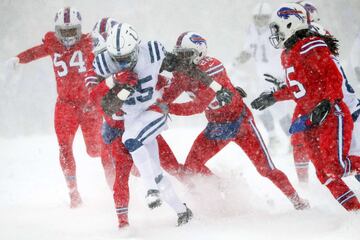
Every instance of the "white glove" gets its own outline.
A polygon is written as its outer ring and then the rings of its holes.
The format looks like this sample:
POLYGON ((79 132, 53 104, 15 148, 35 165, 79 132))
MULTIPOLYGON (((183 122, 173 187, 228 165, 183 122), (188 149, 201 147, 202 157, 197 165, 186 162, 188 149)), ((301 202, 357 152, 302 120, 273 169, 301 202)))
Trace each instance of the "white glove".
POLYGON ((5 64, 7 69, 11 71, 16 71, 18 68, 20 63, 19 63, 20 61, 18 57, 13 57, 11 58, 7 60, 6 60, 5 64))

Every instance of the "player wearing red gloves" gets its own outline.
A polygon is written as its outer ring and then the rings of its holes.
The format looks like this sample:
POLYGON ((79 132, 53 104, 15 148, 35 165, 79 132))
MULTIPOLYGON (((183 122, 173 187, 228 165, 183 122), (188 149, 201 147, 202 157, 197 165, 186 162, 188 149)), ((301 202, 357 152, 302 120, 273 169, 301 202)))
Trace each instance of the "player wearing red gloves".
POLYGON ((253 163, 260 174, 271 181, 290 199, 296 209, 303 209, 309 207, 308 203, 304 200, 300 198, 284 173, 277 169, 273 163, 255 123, 250 110, 244 103, 242 99, 245 95, 243 90, 232 85, 224 67, 220 61, 214 58, 207 56, 207 44, 205 39, 199 34, 192 32, 185 32, 179 36, 174 51, 178 58, 191 63, 192 67, 197 69, 213 81, 212 86, 217 85, 227 90, 231 98, 220 98, 215 96, 215 91, 207 86, 195 75, 193 79, 178 71, 173 72, 173 77, 171 85, 166 89, 161 100, 168 104, 169 113, 172 114, 186 116, 204 112, 209 122, 207 126, 198 136, 193 144, 184 164, 185 174, 197 174, 212 175, 211 171, 204 164, 230 142, 233 141, 241 147, 253 163), (187 92, 193 100, 186 103, 171 103, 183 92, 187 92))

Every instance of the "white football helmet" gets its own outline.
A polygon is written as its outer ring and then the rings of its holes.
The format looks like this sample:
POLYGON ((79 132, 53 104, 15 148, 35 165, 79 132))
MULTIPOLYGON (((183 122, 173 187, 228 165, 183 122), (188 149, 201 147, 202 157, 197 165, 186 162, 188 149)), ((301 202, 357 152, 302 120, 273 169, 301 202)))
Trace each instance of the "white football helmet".
POLYGON ((318 21, 319 23, 320 19, 318 11, 314 4, 310 2, 306 1, 299 1, 297 3, 304 7, 305 11, 306 9, 307 15, 308 23, 313 22, 317 23, 318 21))
POLYGON ((106 43, 107 50, 112 59, 122 65, 123 69, 129 69, 133 68, 136 64, 138 58, 139 44, 139 38, 137 33, 131 25, 126 23, 121 23, 113 26, 110 30, 106 43))
POLYGON ((261 3, 257 3, 252 12, 252 14, 255 26, 259 28, 264 27, 269 23, 271 17, 272 11, 270 4, 269 4, 265 2, 259 2, 261 3))
POLYGON ((271 35, 269 39, 274 48, 284 48, 284 43, 299 30, 308 29, 309 27, 307 20, 306 10, 299 4, 295 3, 287 3, 278 8, 274 13, 271 19, 269 27, 271 31, 271 35))
POLYGON ((207 53, 207 43, 204 37, 203 38, 200 34, 193 32, 184 32, 179 36, 177 40, 176 45, 174 48, 174 53, 184 59, 189 59, 190 63, 198 64, 206 55, 207 53))
POLYGON ((93 53, 96 55, 106 50, 106 42, 103 36, 99 33, 95 31, 92 31, 91 34, 92 39, 93 43, 93 53))
POLYGON ((101 34, 105 40, 106 40, 108 33, 109 35, 110 29, 115 25, 119 23, 115 20, 111 18, 109 18, 105 17, 107 18, 103 18, 99 20, 98 20, 94 26, 92 31, 101 34))
POLYGON ((55 34, 58 39, 64 46, 68 48, 72 46, 78 41, 80 40, 81 36, 81 17, 80 12, 76 9, 72 7, 66 7, 61 9, 56 13, 55 18, 55 34))

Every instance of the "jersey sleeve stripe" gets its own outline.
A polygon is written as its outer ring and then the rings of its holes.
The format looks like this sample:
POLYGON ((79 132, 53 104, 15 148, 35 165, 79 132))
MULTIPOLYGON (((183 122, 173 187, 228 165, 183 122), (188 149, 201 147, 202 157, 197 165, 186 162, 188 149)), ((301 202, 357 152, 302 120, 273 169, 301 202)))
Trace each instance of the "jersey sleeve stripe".
POLYGON ((214 71, 216 71, 224 66, 222 64, 218 64, 220 65, 217 65, 213 67, 206 70, 206 73, 210 73, 214 71))
POLYGON ((148 42, 148 46, 150 55, 151 63, 154 63, 154 56, 152 47, 151 42, 148 42))
POLYGON ((304 54, 315 48, 320 47, 327 47, 327 44, 315 44, 317 45, 313 45, 305 50, 301 51, 300 54, 304 54))
POLYGON ((157 62, 159 59, 160 61, 160 55, 158 43, 155 41, 154 44, 156 55, 157 62))
POLYGON ((317 43, 324 43, 324 44, 326 43, 322 40, 314 40, 316 41, 311 41, 305 44, 300 48, 303 49, 309 46, 310 45, 317 43))
POLYGON ((104 74, 104 72, 101 66, 99 56, 98 54, 95 59, 96 60, 96 64, 95 69, 98 69, 103 76, 104 74))
POLYGON ((101 56, 102 62, 105 68, 107 74, 108 73, 109 75, 110 71, 109 68, 105 59, 105 57, 103 53, 101 53, 101 56))
POLYGON ((210 73, 208 73, 208 76, 212 76, 217 74, 225 70, 223 69, 225 68, 222 68, 216 71, 214 71, 210 73))

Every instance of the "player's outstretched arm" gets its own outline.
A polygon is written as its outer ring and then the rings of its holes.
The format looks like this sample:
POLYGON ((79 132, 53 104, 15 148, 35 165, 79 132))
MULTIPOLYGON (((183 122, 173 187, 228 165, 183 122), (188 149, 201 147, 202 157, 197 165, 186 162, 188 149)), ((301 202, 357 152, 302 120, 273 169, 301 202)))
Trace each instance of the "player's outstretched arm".
POLYGON ((41 45, 36 46, 22 52, 16 56, 19 60, 19 63, 23 64, 28 63, 30 62, 46 56, 49 55, 48 52, 47 52, 44 44, 39 44, 41 45))

